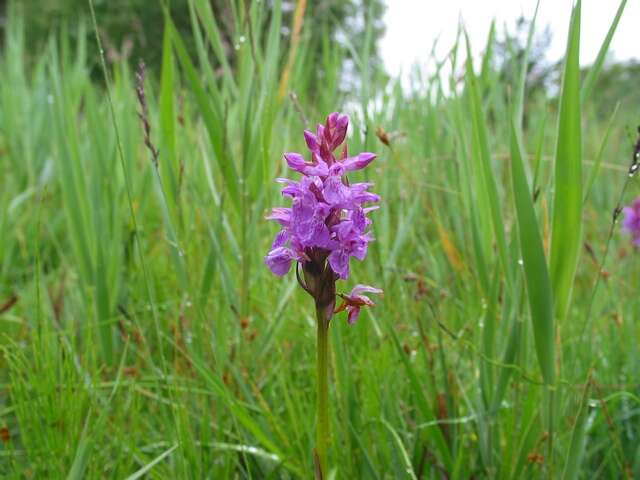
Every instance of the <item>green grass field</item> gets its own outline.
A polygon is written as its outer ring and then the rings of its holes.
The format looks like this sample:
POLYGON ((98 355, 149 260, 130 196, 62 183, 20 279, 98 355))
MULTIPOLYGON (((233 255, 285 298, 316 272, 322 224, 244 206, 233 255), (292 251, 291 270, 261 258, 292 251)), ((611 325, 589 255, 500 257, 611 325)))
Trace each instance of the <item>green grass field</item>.
MULTIPOLYGON (((440 66, 450 73, 415 78, 413 93, 369 69, 373 46, 312 41, 306 30, 309 23, 288 25, 293 34, 283 38, 281 1, 234 4, 235 54, 229 62, 214 12, 206 0, 190 0, 196 56, 192 55, 167 14, 164 37, 149 48, 162 50, 162 69, 147 72, 145 87, 152 142, 158 150, 157 166, 144 138, 134 73, 125 62, 102 65, 100 52, 85 40, 84 32, 57 31, 41 52, 27 51, 21 12, 10 7, 0 66, 0 471, 2 478, 312 479, 316 418, 315 321, 312 301, 297 284, 294 273, 278 279, 262 263, 277 227, 263 219, 271 207, 283 204, 275 177, 292 175, 281 156, 284 151, 304 151, 303 131, 337 110, 351 115, 350 151, 379 153, 371 168, 353 179, 374 181, 382 209, 372 214, 375 239, 364 262, 352 262, 352 276, 338 288, 345 293, 357 282, 382 287, 386 294, 351 327, 340 313, 330 327, 330 479, 640 478, 640 299, 636 293, 640 256, 612 219, 613 209, 638 195, 638 178, 628 176, 639 106, 623 102, 610 105, 604 119, 595 106, 599 74, 614 30, 617 5, 611 5, 611 31, 593 68, 579 70, 580 4, 575 7, 557 94, 531 96, 525 87, 527 57, 513 57, 510 83, 492 69, 493 29, 480 62, 468 59, 464 32, 440 66), (341 65, 348 54, 359 80, 345 93, 341 65), (304 60, 312 52, 321 52, 319 66, 304 60)), ((85 30, 95 32, 87 3, 85 30)))

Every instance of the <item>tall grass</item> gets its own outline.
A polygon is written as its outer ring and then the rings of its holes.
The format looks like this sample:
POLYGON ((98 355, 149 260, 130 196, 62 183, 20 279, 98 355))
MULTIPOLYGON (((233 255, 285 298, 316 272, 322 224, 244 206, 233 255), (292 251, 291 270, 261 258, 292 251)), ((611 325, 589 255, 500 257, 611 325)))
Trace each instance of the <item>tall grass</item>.
POLYGON ((627 1, 622 0, 597 61, 584 79, 579 69, 580 1, 574 8, 558 97, 527 97, 527 57, 512 62, 514 85, 504 82, 492 66, 497 31, 492 27, 480 64, 469 56, 464 34, 439 66, 451 65, 451 74, 416 77, 412 92, 370 70, 372 17, 362 11, 367 33, 361 46, 312 37, 303 1, 299 3, 291 25, 285 25, 282 2, 232 2, 234 60, 228 57, 217 14, 206 0, 189 0, 196 55, 191 56, 165 7, 165 24, 160 72, 150 72, 144 84, 153 141, 160 151, 157 167, 144 144, 134 74, 125 62, 100 66, 100 53, 59 31, 41 52, 25 52, 25 30, 18 3, 11 3, 0 67, 0 264, 0 317, 2 364, 0 473, 8 478, 310 478, 315 427, 314 321, 293 278, 276 283, 261 262, 275 232, 262 217, 279 196, 274 179, 285 171, 281 152, 303 149, 302 129, 336 109, 352 115, 351 148, 380 153, 368 179, 382 196, 369 262, 354 266, 353 280, 376 278, 386 297, 352 327, 337 316, 331 330, 331 455, 335 478, 615 478, 640 476, 637 294, 633 285, 638 263, 624 237, 613 235, 607 272, 584 326, 600 264, 582 251, 585 242, 598 261, 604 253, 611 213, 625 180, 629 151, 625 128, 638 115, 633 106, 622 104, 610 118, 600 119, 590 104, 609 44, 627 1), (341 70, 348 56, 359 75, 356 89, 343 90, 341 70), (388 134, 388 146, 374 135, 378 126, 388 134), (91 81, 93 66, 106 81, 91 81), (284 25, 297 34, 282 36, 284 25))

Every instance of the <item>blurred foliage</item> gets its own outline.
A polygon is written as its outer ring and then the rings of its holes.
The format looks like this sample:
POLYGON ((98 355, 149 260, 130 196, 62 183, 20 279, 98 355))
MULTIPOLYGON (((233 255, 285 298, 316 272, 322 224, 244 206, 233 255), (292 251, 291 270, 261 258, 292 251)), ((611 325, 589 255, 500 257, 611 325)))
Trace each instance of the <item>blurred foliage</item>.
MULTIPOLYGON (((117 62, 124 58, 133 63, 143 57, 146 63, 154 67, 160 65, 163 24, 163 15, 160 4, 146 0, 94 0, 94 5, 103 40, 108 61, 117 62)), ((12 3, 23 10, 26 25, 27 51, 36 52, 42 48, 50 36, 61 32, 73 42, 78 40, 79 32, 83 32, 88 42, 95 47, 95 39, 92 29, 78 30, 78 23, 90 24, 88 0, 30 0, 14 1, 10 0, 2 3, 2 16, 5 17, 7 5, 12 3)), ((188 0, 173 0, 172 5, 172 15, 177 26, 184 34, 190 31, 188 0)))
MULTIPOLYGON (((540 94, 546 94, 547 90, 557 84, 559 74, 562 66, 560 62, 553 62, 549 60, 548 53, 553 37, 550 27, 548 25, 543 28, 534 32, 531 43, 531 48, 527 58, 527 66, 526 89, 529 96, 540 94)), ((495 53, 493 59, 495 67, 499 73, 499 80, 511 84, 515 84, 519 66, 525 57, 529 31, 531 26, 531 20, 521 16, 517 18, 513 27, 505 27, 502 37, 496 40, 495 53)))
MULTIPOLYGON (((604 67, 595 88, 598 93, 593 100, 595 109, 600 118, 607 118, 615 107, 618 102, 623 106, 622 111, 629 111, 630 121, 638 122, 637 110, 640 103, 640 92, 637 87, 640 83, 640 62, 637 60, 630 60, 623 62, 618 62, 612 61, 604 67)), ((635 124, 629 126, 635 131, 635 124)))
MULTIPOLYGON (((161 61, 163 26, 163 13, 160 0, 93 0, 108 62, 115 63, 125 59, 132 67, 142 58, 152 70, 158 70, 161 61)), ((335 41, 347 46, 345 67, 354 79, 358 76, 353 66, 352 52, 367 41, 366 36, 370 35, 374 45, 384 32, 383 19, 384 6, 382 0, 351 0, 341 1, 305 2, 305 22, 309 24, 305 30, 306 34, 311 36, 311 44, 318 45, 325 40, 335 41), (368 32, 366 27, 369 16, 372 20, 368 32)), ((0 0, 0 25, 5 25, 7 8, 10 2, 22 9, 26 20, 27 52, 38 52, 52 35, 62 34, 73 42, 78 40, 78 23, 90 24, 88 0, 0 0)), ((235 47, 243 27, 237 23, 238 14, 247 8, 251 1, 209 0, 219 25, 221 37, 230 63, 234 63, 235 47)), ((195 46, 188 0, 168 0, 173 21, 185 42, 187 49, 195 57, 195 46)), ((296 5, 296 1, 282 1, 283 18, 282 37, 287 41, 291 34, 291 26, 296 5)), ((382 63, 374 48, 369 59, 369 68, 380 70, 382 63)), ((88 28, 83 31, 87 41, 95 52, 95 40, 93 30, 88 28)), ((310 52, 309 62, 321 64, 321 48, 310 52)), ((264 31, 268 28, 270 17, 266 16, 261 27, 264 31)), ((319 69, 317 81, 323 76, 319 69)))
MULTIPOLYGON (((600 121, 605 121, 610 117, 618 102, 622 105, 619 115, 634 132, 637 113, 635 106, 640 102, 640 92, 636 87, 640 81, 640 64, 637 60, 617 61, 613 56, 609 56, 595 87, 598 94, 594 96, 588 107, 594 109, 600 121)), ((558 87, 564 59, 550 60, 549 51, 554 36, 548 24, 534 33, 528 58, 526 82, 527 97, 525 103, 525 126, 527 122, 527 111, 537 102, 548 97, 555 97, 559 92, 558 87)), ((518 68, 525 56, 528 32, 531 25, 531 20, 520 16, 512 26, 506 26, 501 35, 496 38, 492 60, 492 66, 495 73, 497 82, 510 85, 515 85, 518 68)), ((591 66, 583 66, 581 70, 581 78, 585 78, 591 66)), ((505 89, 504 93, 506 101, 510 93, 505 89)))

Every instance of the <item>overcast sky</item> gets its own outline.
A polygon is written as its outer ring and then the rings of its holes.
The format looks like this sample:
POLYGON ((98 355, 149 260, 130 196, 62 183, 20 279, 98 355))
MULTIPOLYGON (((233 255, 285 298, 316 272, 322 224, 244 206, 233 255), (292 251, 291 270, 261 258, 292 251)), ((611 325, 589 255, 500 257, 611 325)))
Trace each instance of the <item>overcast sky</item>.
MULTIPOLYGON (((522 14, 529 19, 533 16, 536 0, 386 0, 387 8, 385 15, 386 32, 380 43, 382 57, 389 72, 393 74, 407 73, 413 64, 424 60, 430 51, 435 38, 440 37, 438 51, 441 57, 453 45, 460 17, 469 33, 475 55, 479 54, 484 47, 491 22, 495 18, 499 32, 505 23, 513 30, 517 17, 522 14)), ((609 28, 619 4, 619 0, 582 0, 581 61, 583 65, 592 63, 609 28)), ((551 27, 553 39, 549 54, 552 61, 561 58, 564 53, 572 4, 573 0, 541 0, 536 26, 539 31, 547 24, 551 27)), ((640 0, 629 0, 613 40, 610 51, 617 59, 640 58, 640 0)))

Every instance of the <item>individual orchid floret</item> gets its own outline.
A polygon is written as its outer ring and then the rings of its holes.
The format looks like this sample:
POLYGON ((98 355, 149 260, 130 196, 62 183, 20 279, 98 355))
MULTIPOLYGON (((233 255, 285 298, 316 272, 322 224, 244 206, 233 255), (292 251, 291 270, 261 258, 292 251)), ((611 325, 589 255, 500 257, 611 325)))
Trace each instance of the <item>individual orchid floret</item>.
POLYGON ((351 324, 355 323, 360 313, 361 308, 367 306, 375 306, 374 302, 365 295, 362 294, 367 293, 383 294, 382 290, 374 287, 358 284, 352 290, 348 295, 340 295, 344 302, 335 310, 335 314, 346 310, 348 314, 348 323, 351 324))
POLYGON ((623 209, 624 217, 622 228, 625 232, 631 234, 633 243, 636 247, 640 247, 640 198, 637 198, 630 206, 623 209))
POLYGON ((328 172, 328 165, 321 159, 315 156, 315 162, 309 163, 305 160, 303 156, 294 152, 284 154, 285 159, 289 167, 294 170, 305 175, 327 176, 328 172))

